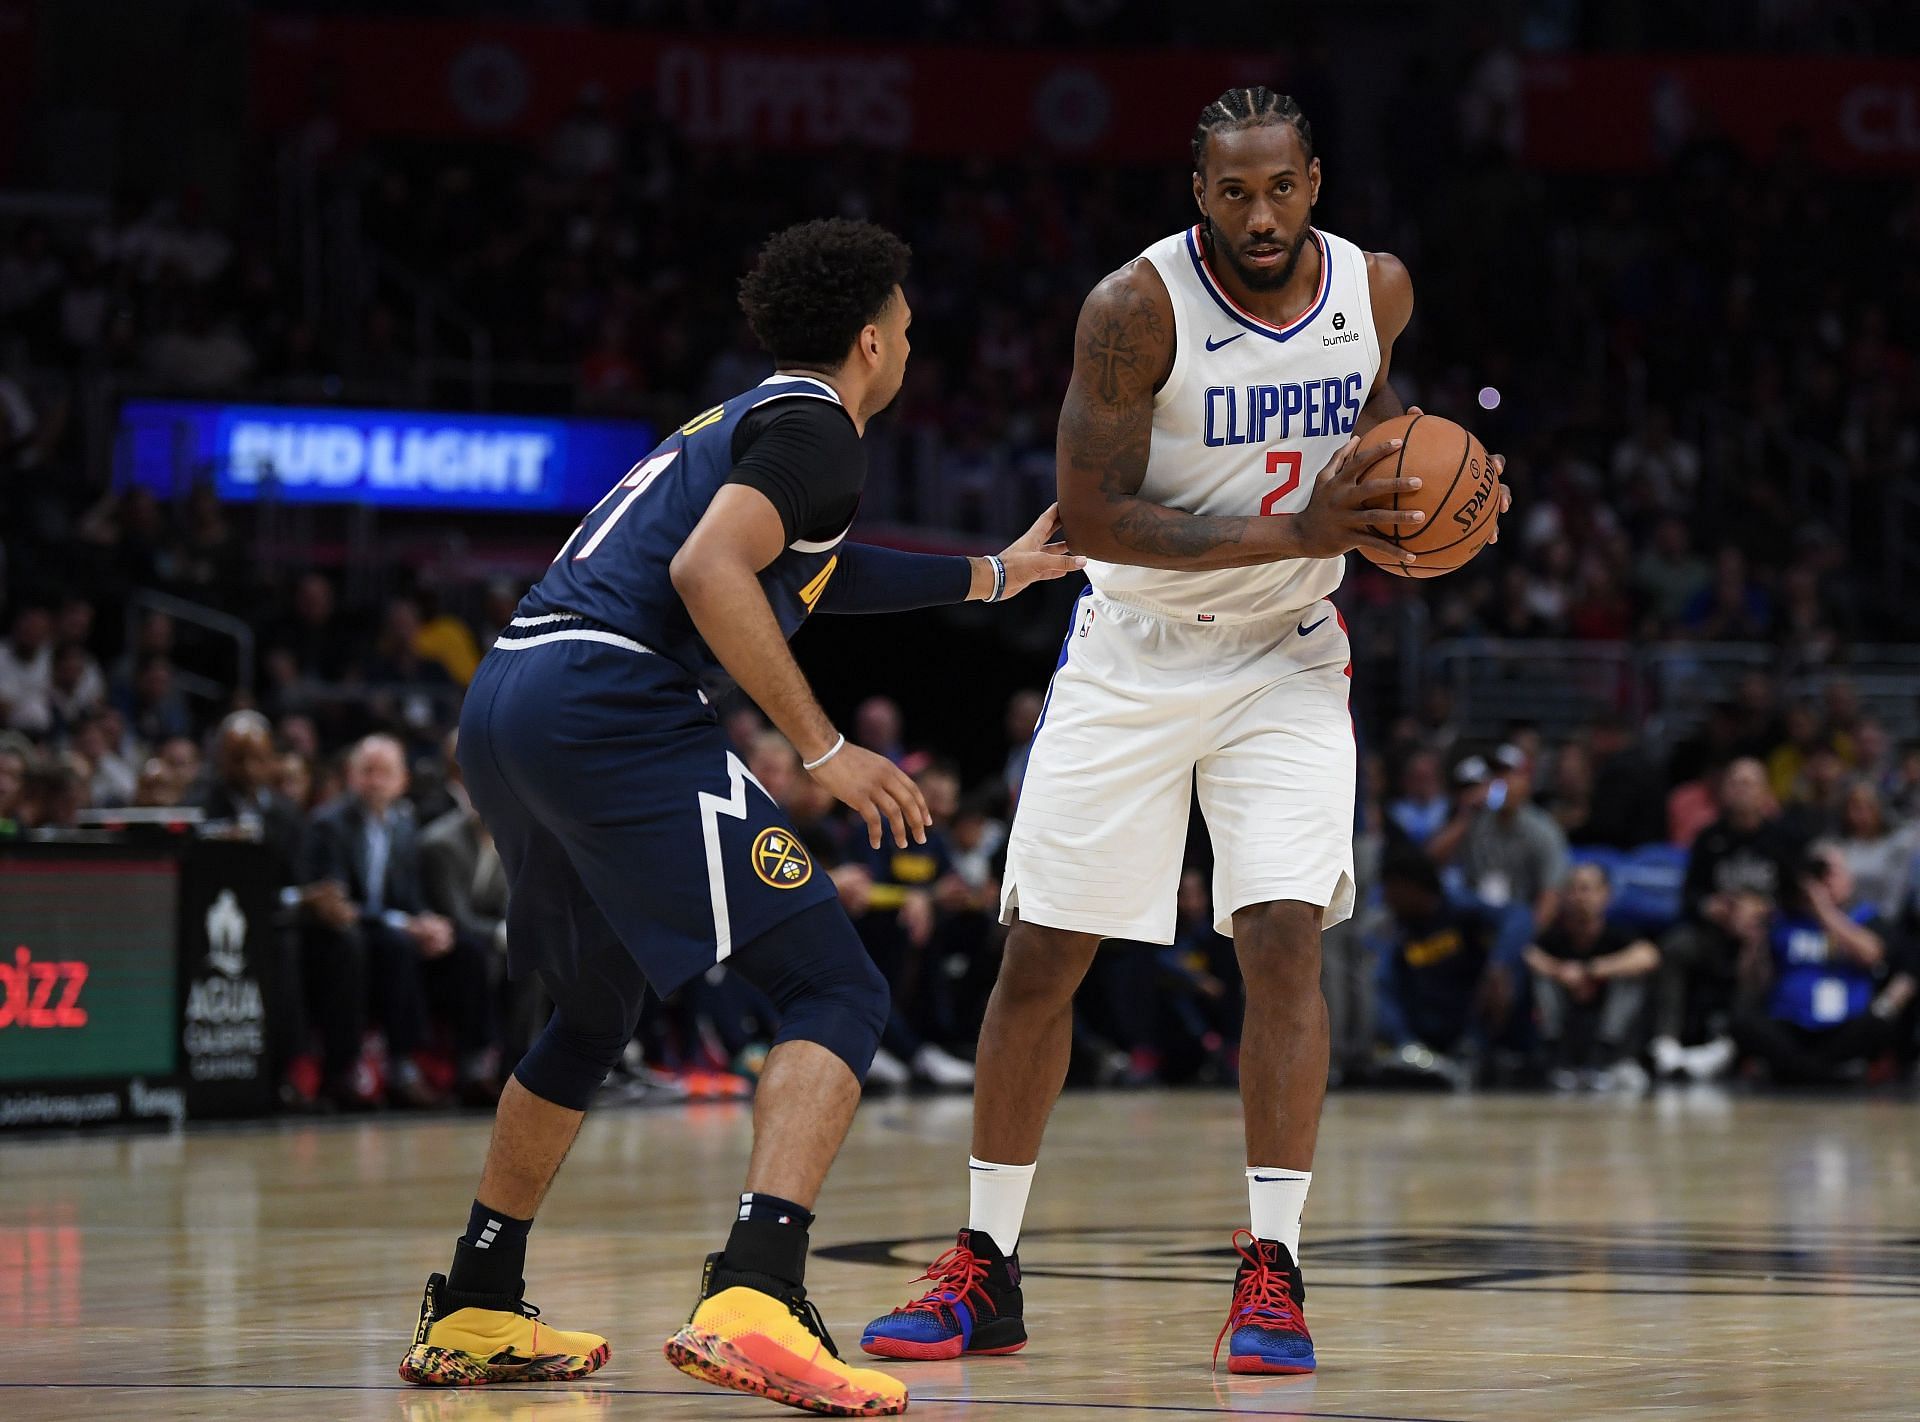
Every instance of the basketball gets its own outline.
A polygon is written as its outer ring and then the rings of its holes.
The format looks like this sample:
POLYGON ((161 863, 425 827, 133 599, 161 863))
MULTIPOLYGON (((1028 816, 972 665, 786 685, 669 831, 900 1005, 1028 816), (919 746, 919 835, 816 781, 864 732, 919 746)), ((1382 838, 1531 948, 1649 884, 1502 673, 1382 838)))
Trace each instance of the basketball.
POLYGON ((1381 423, 1363 437, 1363 444, 1374 445, 1398 437, 1405 441, 1398 451, 1379 460, 1368 473, 1371 478, 1419 477, 1423 488, 1411 493, 1385 496, 1374 507, 1425 510, 1426 522, 1412 530, 1370 529, 1419 557, 1412 566, 1394 562, 1368 548, 1359 549, 1378 567, 1400 576, 1417 579, 1436 577, 1464 566, 1482 549, 1495 528, 1499 501, 1499 477, 1484 447, 1470 431, 1447 419, 1425 414, 1397 416, 1381 423))

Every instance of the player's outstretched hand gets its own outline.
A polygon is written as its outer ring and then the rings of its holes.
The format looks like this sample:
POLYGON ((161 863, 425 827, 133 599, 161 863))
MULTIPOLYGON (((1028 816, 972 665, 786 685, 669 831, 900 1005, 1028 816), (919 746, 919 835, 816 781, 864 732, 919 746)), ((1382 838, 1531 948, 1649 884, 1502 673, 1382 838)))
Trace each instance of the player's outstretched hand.
POLYGON ((867 823, 871 848, 880 849, 885 823, 897 848, 907 848, 909 835, 915 843, 924 844, 931 819, 925 799, 915 782, 886 758, 850 742, 811 774, 824 789, 858 813, 867 823))
POLYGON ((1415 563, 1415 555, 1403 552, 1394 542, 1368 530, 1374 528, 1414 528, 1425 521, 1424 511, 1364 507, 1369 501, 1419 489, 1420 478, 1363 477, 1378 462, 1399 448, 1404 441, 1393 438, 1362 448, 1358 435, 1349 439, 1317 475, 1308 505, 1293 517, 1298 548, 1291 556, 1322 558, 1338 556, 1363 546, 1403 563, 1415 563))
POLYGON ((1048 507, 1025 533, 1006 548, 1000 555, 1006 570, 1006 583, 1002 599, 1010 598, 1036 582, 1056 579, 1084 568, 1086 557, 1069 554, 1065 540, 1057 538, 1060 528, 1057 503, 1048 507))
MULTIPOLYGON (((1504 475, 1507 462, 1502 454, 1494 453, 1489 456, 1494 468, 1495 475, 1500 485, 1500 505, 1495 516, 1495 525, 1487 541, 1496 544, 1499 540, 1498 518, 1511 508, 1512 500, 1511 490, 1505 481, 1504 475)), ((1424 413, 1421 407, 1416 405, 1407 407, 1406 411, 1407 415, 1419 415, 1424 413)))

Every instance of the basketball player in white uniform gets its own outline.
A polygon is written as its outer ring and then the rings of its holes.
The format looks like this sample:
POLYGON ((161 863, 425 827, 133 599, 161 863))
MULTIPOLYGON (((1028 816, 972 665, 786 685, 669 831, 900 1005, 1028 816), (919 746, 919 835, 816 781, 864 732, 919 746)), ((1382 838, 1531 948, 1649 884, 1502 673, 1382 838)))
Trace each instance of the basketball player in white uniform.
MULTIPOLYGON (((1387 382, 1392 346, 1412 313, 1412 286, 1403 264, 1311 226, 1322 175, 1307 122, 1291 99, 1260 88, 1232 90, 1204 111, 1193 142, 1198 225, 1162 240, 1097 286, 1084 305, 1058 438, 1059 506, 1070 546, 1089 557, 1088 577, 1034 741, 1008 850, 1002 917, 1013 926, 979 1042, 969 1228, 933 1268, 929 1293, 869 1326, 862 1347, 894 1359, 1012 1352, 1026 1342, 1016 1249, 1044 1124, 1068 1070, 1072 999, 1103 937, 1169 943, 1194 788, 1213 839, 1215 926, 1233 937, 1248 996, 1240 1059, 1252 1230, 1235 1234, 1241 1258, 1227 1328, 1233 1372, 1301 1373, 1316 1362, 1302 1309, 1298 1240, 1328 1068, 1328 1024, 1320 987, 1320 931, 1352 913, 1356 754, 1348 707, 1350 652, 1343 620, 1331 602, 1348 551, 1364 545, 1413 563, 1373 530, 1417 527, 1418 512, 1361 511, 1361 501, 1418 485, 1363 472, 1398 442, 1361 447, 1366 429, 1404 411, 1387 382)), ((1142 1160, 1141 1169, 1177 1183, 1188 1162, 1142 1160)), ((1092 1200, 1084 1223, 1115 1222, 1092 1200)))

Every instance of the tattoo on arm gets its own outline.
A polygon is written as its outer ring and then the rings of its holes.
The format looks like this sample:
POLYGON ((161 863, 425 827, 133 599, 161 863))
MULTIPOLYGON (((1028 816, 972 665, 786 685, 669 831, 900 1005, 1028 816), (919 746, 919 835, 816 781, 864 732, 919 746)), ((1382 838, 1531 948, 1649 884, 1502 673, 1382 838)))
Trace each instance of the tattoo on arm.
POLYGON ((1149 303, 1129 294, 1125 306, 1103 312, 1096 318, 1084 344, 1084 357, 1101 400, 1109 404, 1119 403, 1123 394, 1122 376, 1132 377, 1128 384, 1137 385, 1142 358, 1139 346, 1143 338, 1157 339, 1160 335, 1158 314, 1149 303))
POLYGON ((1150 556, 1186 558, 1243 540, 1245 519, 1196 516, 1139 499, 1150 452, 1154 387, 1168 339, 1160 313, 1150 298, 1125 285, 1115 288, 1084 320, 1074 381, 1062 410, 1059 433, 1061 467, 1096 485, 1109 508, 1107 531, 1122 546, 1150 556))
POLYGON ((1125 545, 1140 552, 1181 557, 1191 557, 1243 541, 1247 526, 1247 518, 1191 515, 1130 497, 1110 526, 1115 537, 1125 545))

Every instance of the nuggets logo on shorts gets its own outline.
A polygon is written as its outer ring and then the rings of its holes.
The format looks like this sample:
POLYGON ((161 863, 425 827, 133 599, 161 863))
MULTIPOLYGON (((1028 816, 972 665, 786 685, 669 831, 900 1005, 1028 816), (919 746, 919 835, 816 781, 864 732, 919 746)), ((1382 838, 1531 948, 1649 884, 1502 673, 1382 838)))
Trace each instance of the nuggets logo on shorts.
POLYGON ((764 883, 779 889, 799 888, 810 880, 813 865, 805 848, 787 829, 775 827, 761 831, 752 845, 752 858, 755 872, 764 883))

